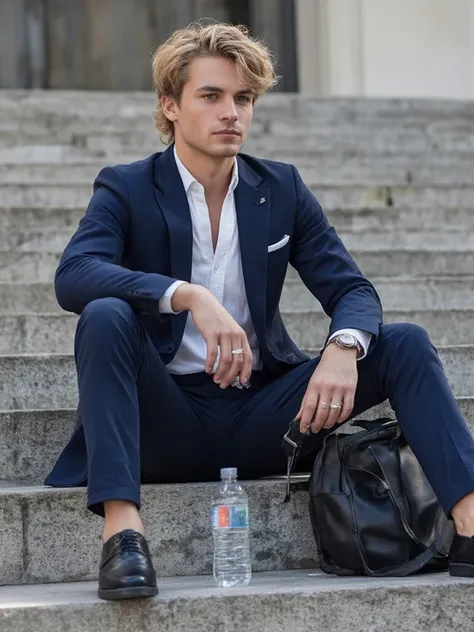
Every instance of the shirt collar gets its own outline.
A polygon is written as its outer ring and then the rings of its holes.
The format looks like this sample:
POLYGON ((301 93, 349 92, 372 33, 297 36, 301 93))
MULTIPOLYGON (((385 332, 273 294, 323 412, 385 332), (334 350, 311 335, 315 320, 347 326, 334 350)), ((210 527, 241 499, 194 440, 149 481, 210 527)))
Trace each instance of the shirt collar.
MULTIPOLYGON (((186 168, 180 160, 177 154, 176 146, 173 147, 175 160, 186 193, 188 193, 191 186, 195 183, 202 186, 192 175, 186 168)), ((234 166, 231 180, 228 191, 233 193, 239 181, 238 172, 238 162, 236 158, 234 161, 234 166)))

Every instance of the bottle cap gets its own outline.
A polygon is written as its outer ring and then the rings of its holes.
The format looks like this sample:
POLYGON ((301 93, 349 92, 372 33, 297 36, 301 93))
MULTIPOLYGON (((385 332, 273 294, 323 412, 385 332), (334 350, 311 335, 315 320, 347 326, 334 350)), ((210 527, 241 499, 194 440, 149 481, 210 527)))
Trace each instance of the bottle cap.
POLYGON ((236 477, 237 475, 237 468, 233 467, 229 468, 222 468, 220 471, 221 478, 236 477))

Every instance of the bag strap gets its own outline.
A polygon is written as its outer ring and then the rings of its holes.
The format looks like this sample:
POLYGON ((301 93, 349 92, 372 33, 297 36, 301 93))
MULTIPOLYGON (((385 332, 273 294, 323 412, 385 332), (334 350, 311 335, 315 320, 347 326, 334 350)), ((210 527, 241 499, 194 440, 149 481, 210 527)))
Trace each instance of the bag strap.
POLYGON ((308 436, 309 432, 305 434, 301 433, 298 421, 293 420, 290 424, 289 428, 282 440, 281 446, 287 457, 286 488, 286 495, 284 501, 285 504, 290 501, 291 491, 291 474, 303 444, 303 439, 308 436))
POLYGON ((418 571, 422 568, 438 553, 442 552, 449 533, 453 529, 452 525, 448 522, 445 528, 437 537, 430 547, 416 557, 401 565, 397 566, 383 568, 376 571, 370 568, 366 563, 357 534, 355 540, 364 569, 365 573, 369 576, 376 577, 398 576, 402 577, 410 575, 418 571))
MULTIPOLYGON (((454 534, 454 525, 448 520, 445 527, 432 544, 423 552, 411 560, 401 565, 375 571, 371 569, 367 566, 360 541, 356 532, 355 537, 355 542, 359 552, 365 571, 368 575, 381 577, 394 575, 401 576, 406 576, 416 572, 424 566, 438 553, 443 553, 447 539, 454 534)), ((400 520, 407 535, 418 545, 423 545, 411 528, 408 521, 405 510, 400 504, 393 490, 386 472, 376 454, 377 449, 374 444, 371 450, 379 465, 385 477, 384 483, 391 499, 399 514, 400 520)), ((437 514, 443 511, 440 505, 437 514)))

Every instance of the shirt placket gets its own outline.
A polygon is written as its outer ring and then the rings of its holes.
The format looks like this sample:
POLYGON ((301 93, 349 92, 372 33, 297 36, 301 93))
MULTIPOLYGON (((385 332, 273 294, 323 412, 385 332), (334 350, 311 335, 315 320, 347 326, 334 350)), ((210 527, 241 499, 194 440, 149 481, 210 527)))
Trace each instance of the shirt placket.
POLYGON ((235 219, 231 211, 229 200, 230 193, 228 193, 222 208, 216 250, 214 254, 211 276, 210 290, 222 304, 224 295, 225 274, 231 247, 231 241, 234 228, 235 219))

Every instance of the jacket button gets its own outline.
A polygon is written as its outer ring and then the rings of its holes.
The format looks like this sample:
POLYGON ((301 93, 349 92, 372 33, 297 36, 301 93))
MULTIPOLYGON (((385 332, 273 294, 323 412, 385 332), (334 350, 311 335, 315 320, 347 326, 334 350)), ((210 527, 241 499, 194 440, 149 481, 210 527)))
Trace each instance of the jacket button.
POLYGON ((165 349, 166 353, 172 353, 174 350, 174 346, 169 346, 165 349))
POLYGON ((287 357, 287 360, 291 362, 294 361, 296 361, 298 359, 297 357, 294 353, 290 353, 287 357))

